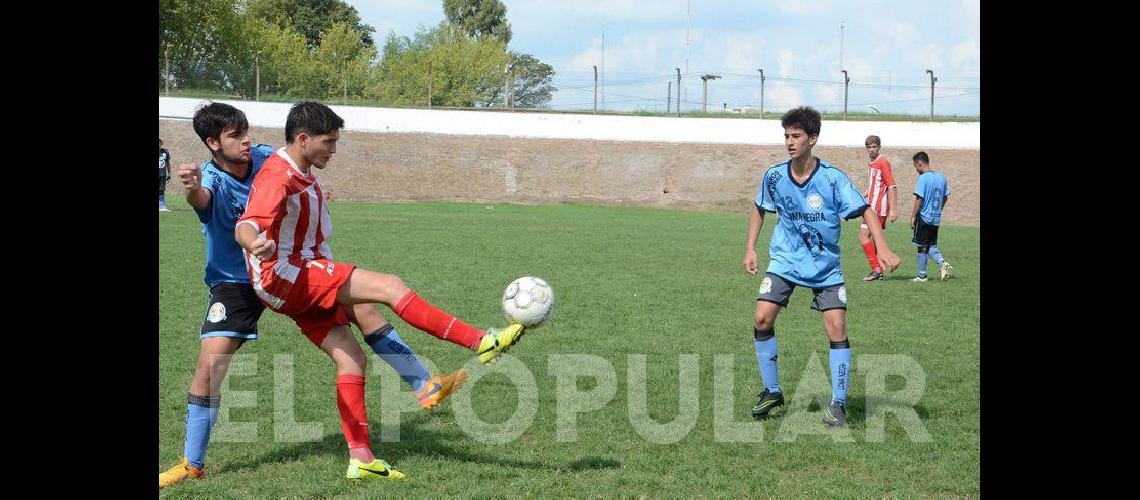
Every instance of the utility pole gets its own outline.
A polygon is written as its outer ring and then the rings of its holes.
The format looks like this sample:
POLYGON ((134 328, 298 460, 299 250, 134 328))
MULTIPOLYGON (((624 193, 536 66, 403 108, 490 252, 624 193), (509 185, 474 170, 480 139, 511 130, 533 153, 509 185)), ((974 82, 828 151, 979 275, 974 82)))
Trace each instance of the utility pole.
POLYGON ((934 111, 934 93, 935 83, 937 79, 931 69, 926 69, 926 73, 930 73, 931 83, 931 96, 930 113, 930 117, 929 121, 933 121, 934 111))
POLYGON ((432 95, 433 91, 432 84, 432 63, 429 59, 428 84, 428 97, 427 108, 431 110, 432 102, 432 95))
POLYGON ((598 102, 598 69, 597 65, 594 65, 594 114, 597 114, 598 102))
POLYGON ((344 61, 343 66, 344 75, 343 80, 343 94, 344 104, 347 105, 347 80, 348 76, 347 65, 348 61, 347 57, 344 61))
POLYGON ((841 70, 844 76, 844 120, 847 120, 848 100, 848 89, 849 79, 847 70, 841 70))
POLYGON ((170 77, 168 51, 169 53, 169 44, 164 47, 165 76, 164 81, 164 95, 168 97, 169 91, 169 81, 170 77))
POLYGON ((504 86, 504 108, 510 108, 510 81, 511 77, 512 65, 508 64, 504 70, 505 77, 504 86))
POLYGON ((675 68, 677 76, 677 116, 681 118, 681 76, 679 67, 675 68))
POLYGON ((757 70, 760 72, 761 85, 760 88, 760 116, 763 120, 764 100, 764 84, 765 80, 764 71, 762 68, 757 70))
POLYGON ((843 46, 844 32, 845 22, 841 20, 840 26, 841 30, 840 58, 840 68, 841 70, 845 69, 843 62, 843 46))
POLYGON ((255 55, 255 101, 260 101, 260 84, 259 63, 259 59, 261 51, 259 49, 255 55))
POLYGON ((671 110, 672 88, 672 81, 668 81, 667 94, 667 106, 665 111, 667 115, 671 110))
POLYGON ((714 80, 722 77, 718 75, 707 74, 700 76, 703 81, 704 88, 703 105, 703 109, 707 114, 707 82, 710 80, 714 80))

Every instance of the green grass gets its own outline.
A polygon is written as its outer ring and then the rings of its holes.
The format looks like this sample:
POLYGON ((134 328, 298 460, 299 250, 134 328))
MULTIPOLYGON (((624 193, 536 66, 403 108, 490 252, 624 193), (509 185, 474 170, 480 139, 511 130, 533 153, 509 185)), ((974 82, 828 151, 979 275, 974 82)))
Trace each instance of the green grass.
MULTIPOLYGON (((942 227, 940 249, 955 265, 956 276, 947 282, 910 283, 916 269, 908 227, 892 223, 886 236, 903 263, 885 282, 858 283, 867 264, 855 238, 857 222, 845 223, 842 247, 851 308, 847 317, 854 358, 849 418, 851 442, 836 442, 831 434, 802 435, 791 442, 777 441, 782 427, 796 418, 808 418, 807 432, 819 432, 818 413, 784 410, 763 424, 763 442, 725 444, 714 439, 713 395, 726 381, 714 382, 714 355, 731 355, 733 364, 732 420, 746 424, 759 384, 750 323, 760 279, 741 270, 746 217, 740 214, 571 205, 538 206, 424 203, 335 203, 331 206, 336 231, 331 243, 337 259, 400 276, 424 298, 475 325, 502 324, 499 298, 506 283, 523 274, 544 277, 556 290, 559 305, 551 323, 530 333, 512 354, 535 374, 538 404, 534 423, 519 438, 504 444, 484 444, 465 433, 456 422, 455 398, 470 395, 476 412, 487 422, 505 422, 520 402, 519 392, 497 372, 467 386, 436 414, 404 413, 398 442, 380 442, 380 380, 395 380, 393 371, 371 354, 367 392, 374 452, 410 476, 406 482, 351 485, 342 478, 348 457, 335 408, 333 365, 285 317, 267 310, 260 324, 260 337, 240 351, 257 365, 253 374, 230 376, 228 390, 255 392, 257 405, 247 409, 226 398, 231 423, 257 423, 257 438, 251 442, 215 441, 208 452, 208 478, 161 491, 164 496, 480 496, 617 496, 846 497, 979 496, 979 233, 976 227, 942 227), (925 389, 914 409, 932 440, 914 442, 894 415, 887 418, 883 440, 867 439, 868 366, 859 364, 862 356, 891 354, 913 358, 925 372, 925 389), (548 363, 552 354, 591 354, 607 359, 616 369, 617 393, 602 409, 578 415, 576 442, 556 441, 556 381, 548 363), (679 413, 679 354, 698 354, 699 413, 694 429, 674 444, 654 444, 639 436, 630 420, 628 370, 630 354, 647 355, 648 414, 662 422, 679 413), (323 434, 313 442, 286 442, 274 438, 274 386, 283 379, 274 370, 274 355, 292 355, 295 420, 323 423, 323 434)), ((159 471, 171 466, 182 453, 187 388, 197 359, 197 329, 205 313, 207 290, 201 280, 204 250, 198 222, 184 201, 171 199, 172 213, 160 213, 160 314, 159 471)), ((828 348, 819 313, 808 308, 812 293, 799 289, 778 319, 781 383, 792 403, 831 393, 825 381, 796 392, 813 356, 820 361, 813 372, 826 373, 828 348)), ((413 330, 384 307, 382 311, 416 351, 449 372, 470 361, 474 353, 413 330)), ((758 246, 763 267, 774 219, 769 217, 758 246)), ((896 390, 906 381, 888 376, 887 389, 896 390)), ((576 382, 580 391, 596 384, 587 377, 576 382)))

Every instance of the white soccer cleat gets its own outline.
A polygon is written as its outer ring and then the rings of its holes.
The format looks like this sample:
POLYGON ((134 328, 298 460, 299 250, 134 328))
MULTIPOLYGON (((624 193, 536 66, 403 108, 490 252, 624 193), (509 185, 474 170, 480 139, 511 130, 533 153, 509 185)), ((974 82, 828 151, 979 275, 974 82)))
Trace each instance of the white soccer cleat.
POLYGON ((940 267, 940 277, 942 281, 946 281, 950 277, 951 273, 952 267, 949 262, 944 260, 942 265, 940 267))
POLYGON ((911 280, 912 282, 921 283, 927 282, 928 278, 924 276, 917 276, 911 280))

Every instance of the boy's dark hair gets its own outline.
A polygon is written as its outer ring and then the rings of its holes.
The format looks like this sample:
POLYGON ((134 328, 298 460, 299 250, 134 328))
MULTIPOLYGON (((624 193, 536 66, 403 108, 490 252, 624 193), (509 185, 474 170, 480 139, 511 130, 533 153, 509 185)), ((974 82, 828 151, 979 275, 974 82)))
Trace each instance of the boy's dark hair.
POLYGON ((807 106, 802 106, 790 110, 784 114, 781 120, 782 127, 786 129, 793 126, 801 129, 810 136, 817 135, 820 133, 821 123, 821 116, 819 112, 807 106))
POLYGON ((865 145, 875 144, 881 147, 881 140, 879 136, 875 135, 869 135, 865 141, 865 145))
POLYGON ((930 162, 929 157, 924 151, 919 151, 912 156, 912 161, 920 161, 925 164, 929 165, 930 162))
POLYGON ((204 144, 209 137, 219 141, 224 131, 232 128, 242 132, 248 131, 248 122, 244 113, 231 104, 209 102, 197 109, 193 117, 193 128, 204 144))
POLYGON ((344 120, 326 105, 313 101, 302 101, 294 104, 288 113, 285 130, 287 143, 292 144, 295 138, 302 132, 311 135, 321 135, 328 134, 335 130, 344 128, 344 120))

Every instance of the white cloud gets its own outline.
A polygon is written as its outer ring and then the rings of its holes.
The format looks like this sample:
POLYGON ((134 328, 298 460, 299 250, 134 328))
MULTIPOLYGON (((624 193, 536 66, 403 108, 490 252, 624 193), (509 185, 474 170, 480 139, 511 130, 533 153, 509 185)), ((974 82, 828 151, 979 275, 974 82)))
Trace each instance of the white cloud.
POLYGON ((980 66, 980 48, 978 43, 972 40, 968 40, 957 44, 952 47, 950 51, 950 62, 955 68, 955 73, 963 75, 977 76, 980 66))
POLYGON ((765 94, 765 105, 776 107, 793 107, 806 104, 804 99, 802 90, 791 86, 784 82, 777 81, 766 85, 765 94))
POLYGON ((937 44, 927 44, 918 49, 914 58, 915 62, 924 69, 935 69, 937 75, 937 70, 941 64, 941 51, 937 44))

